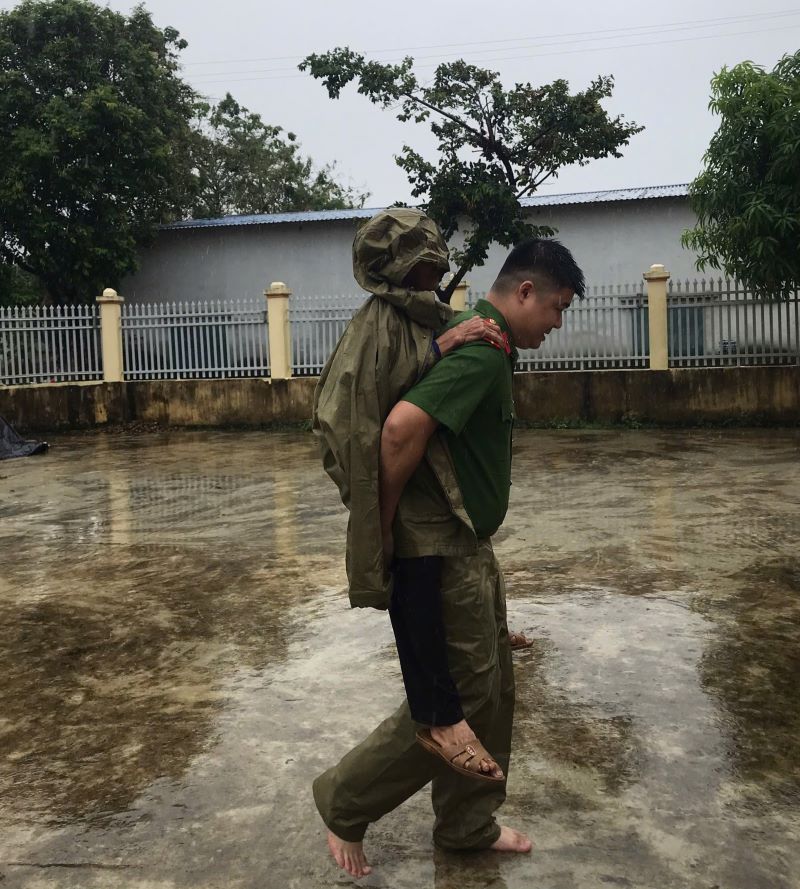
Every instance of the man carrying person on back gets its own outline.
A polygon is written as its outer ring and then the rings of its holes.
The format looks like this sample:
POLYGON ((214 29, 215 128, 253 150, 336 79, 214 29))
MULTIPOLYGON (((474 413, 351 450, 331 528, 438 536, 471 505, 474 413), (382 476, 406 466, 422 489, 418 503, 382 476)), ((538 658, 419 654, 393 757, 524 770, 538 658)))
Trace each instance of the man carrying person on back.
MULTIPOLYGON (((438 567, 436 562, 403 562, 400 573, 393 571, 391 555, 383 552, 378 520, 378 459, 382 422, 402 395, 451 349, 480 338, 500 349, 507 348, 495 319, 472 315, 456 325, 444 328, 453 310, 438 300, 435 290, 448 266, 446 245, 437 225, 419 209, 395 208, 378 213, 360 228, 353 243, 353 271, 360 286, 373 293, 347 326, 322 374, 315 395, 314 427, 322 442, 324 466, 339 487, 343 501, 349 510, 347 564, 351 604, 389 608, 412 716, 422 726, 430 728, 436 741, 448 745, 469 741, 476 751, 463 770, 485 780, 502 781, 502 772, 465 721, 456 688, 449 673, 438 586, 438 567), (398 603, 406 602, 407 595, 398 596, 399 589, 416 591, 412 637, 429 652, 423 669, 409 669, 408 627, 398 603)), ((451 552, 471 552, 471 540, 450 541, 451 552)), ((522 634, 510 634, 513 649, 531 645, 522 634)))
POLYGON ((532 240, 513 249, 486 298, 468 315, 500 330, 508 347, 499 350, 477 340, 450 353, 428 371, 389 413, 380 436, 380 505, 372 517, 382 541, 385 565, 394 556, 394 589, 391 595, 392 618, 410 704, 415 681, 423 689, 440 666, 429 662, 430 646, 416 632, 418 613, 431 606, 431 595, 438 595, 446 659, 470 736, 445 737, 433 727, 419 729, 407 702, 340 762, 313 782, 316 804, 329 830, 328 844, 337 862, 356 878, 370 872, 361 843, 367 827, 433 779, 434 841, 443 848, 530 851, 530 841, 521 833, 495 823, 494 812, 503 803, 509 758, 514 693, 502 578, 489 539, 503 520, 508 502, 513 414, 511 378, 517 347, 537 348, 550 330, 561 326, 561 316, 576 293, 583 294, 583 276, 566 248, 554 241, 532 240), (473 730, 492 755, 475 743, 473 730))

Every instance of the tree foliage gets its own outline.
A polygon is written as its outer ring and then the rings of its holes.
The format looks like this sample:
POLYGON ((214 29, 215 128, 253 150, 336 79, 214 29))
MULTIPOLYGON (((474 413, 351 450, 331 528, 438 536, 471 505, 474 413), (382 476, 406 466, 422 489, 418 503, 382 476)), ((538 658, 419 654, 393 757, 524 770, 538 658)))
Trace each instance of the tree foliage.
POLYGON ((261 117, 238 104, 229 93, 215 106, 200 102, 196 107, 197 124, 192 144, 192 160, 197 181, 190 214, 198 219, 228 215, 344 208, 363 205, 367 196, 337 182, 331 166, 315 171, 311 159, 302 156, 294 133, 283 133, 282 127, 265 124, 261 117))
POLYGON ((18 306, 33 305, 41 302, 43 297, 42 286, 34 276, 22 270, 16 265, 0 262, 0 308, 18 306))
POLYGON ((800 52, 783 57, 770 73, 748 61, 720 71, 712 80, 711 108, 722 120, 704 156, 704 169, 690 186, 690 200, 699 220, 696 227, 683 233, 683 245, 698 253, 697 268, 721 269, 761 294, 784 295, 800 286, 800 52))
POLYGON ((614 78, 600 75, 582 92, 570 94, 568 82, 561 79, 537 88, 526 82, 505 90, 497 73, 468 64, 462 60, 438 65, 431 84, 421 84, 413 71, 412 57, 394 65, 370 61, 346 47, 308 56, 299 66, 324 84, 331 98, 338 98, 345 86, 356 80, 359 92, 381 107, 395 109, 400 122, 428 123, 438 145, 438 161, 428 161, 406 144, 396 159, 407 175, 415 198, 424 198, 428 213, 439 223, 448 239, 458 230, 461 219, 467 223, 463 250, 453 252, 459 267, 446 292, 446 299, 469 269, 485 260, 492 240, 508 246, 530 235, 553 235, 551 228, 526 223, 520 202, 566 165, 585 165, 592 159, 621 155, 620 150, 641 127, 609 116, 600 103, 611 95, 614 78))
POLYGON ((202 102, 178 74, 179 52, 187 46, 174 28, 158 29, 142 5, 126 16, 85 0, 25 0, 9 12, 0 12, 0 289, 6 302, 31 298, 30 278, 11 271, 12 267, 40 280, 56 304, 89 300, 107 286, 118 287, 121 278, 135 270, 139 248, 153 239, 158 225, 192 213, 201 216, 344 207, 363 202, 365 197, 337 182, 332 167, 315 170, 310 159, 301 156, 295 137, 269 125, 227 96, 215 107, 202 102))
POLYGON ((86 301, 106 286, 116 286, 121 277, 135 268, 137 247, 151 237, 157 223, 174 217, 190 185, 190 168, 187 161, 193 93, 177 76, 177 52, 186 45, 174 28, 158 29, 142 6, 134 8, 128 17, 82 0, 25 0, 11 11, 0 13, 0 264, 12 264, 41 279, 55 303, 86 301))

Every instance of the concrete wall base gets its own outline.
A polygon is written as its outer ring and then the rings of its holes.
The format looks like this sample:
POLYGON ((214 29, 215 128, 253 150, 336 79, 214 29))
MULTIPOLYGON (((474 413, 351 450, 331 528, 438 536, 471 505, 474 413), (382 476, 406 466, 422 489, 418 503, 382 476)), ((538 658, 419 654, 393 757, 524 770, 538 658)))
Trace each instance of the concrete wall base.
POLYGON ((311 417, 316 377, 279 380, 249 378, 245 379, 212 379, 137 381, 133 382, 57 384, 0 388, 0 414, 21 432, 47 432, 137 423, 171 427, 262 427, 282 423, 300 423, 311 417))
MULTIPOLYGON (((636 422, 683 426, 741 423, 800 426, 800 366, 770 367, 698 368, 660 371, 633 370, 520 373, 515 378, 516 413, 521 421, 535 424, 596 422, 601 423, 636 422)), ((316 378, 296 378, 289 380, 249 379, 207 379, 37 385, 0 388, 0 413, 21 432, 48 432, 138 423, 170 427, 263 427, 284 423, 299 423, 310 419, 316 378)))
POLYGON ((516 413, 519 419, 528 423, 579 422, 618 423, 638 422, 669 426, 723 425, 731 423, 761 425, 800 425, 800 366, 780 366, 774 367, 689 368, 660 371, 585 371, 518 374, 515 378, 516 413))

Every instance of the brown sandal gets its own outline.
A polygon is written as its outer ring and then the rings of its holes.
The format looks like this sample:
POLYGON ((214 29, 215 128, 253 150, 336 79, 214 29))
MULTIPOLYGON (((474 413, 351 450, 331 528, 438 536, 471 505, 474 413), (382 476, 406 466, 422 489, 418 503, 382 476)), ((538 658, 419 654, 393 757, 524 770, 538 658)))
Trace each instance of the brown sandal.
POLYGON ((476 779, 500 783, 506 780, 505 776, 499 777, 480 771, 480 764, 481 760, 496 762, 476 737, 465 745, 459 744, 442 745, 436 742, 432 737, 429 729, 424 728, 417 731, 416 736, 417 742, 429 752, 442 759, 453 769, 459 773, 476 779))
POLYGON ((509 643, 512 651, 524 650, 532 646, 533 644, 532 640, 528 640, 526 636, 522 633, 513 632, 509 631, 509 643))

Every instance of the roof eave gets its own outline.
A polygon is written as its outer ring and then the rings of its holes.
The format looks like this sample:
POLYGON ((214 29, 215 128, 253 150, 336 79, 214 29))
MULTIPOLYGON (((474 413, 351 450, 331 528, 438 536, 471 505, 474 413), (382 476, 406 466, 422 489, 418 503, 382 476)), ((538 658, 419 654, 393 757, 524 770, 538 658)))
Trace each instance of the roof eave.
MULTIPOLYGON (((356 208, 345 210, 302 211, 276 214, 258 214, 231 216, 213 219, 191 219, 163 225, 159 229, 174 231, 188 229, 230 227, 242 227, 255 225, 300 224, 366 219, 386 208, 356 208)), ((565 206, 581 204, 653 199, 688 196, 688 184, 604 190, 548 195, 536 195, 520 200, 524 208, 565 206)))

